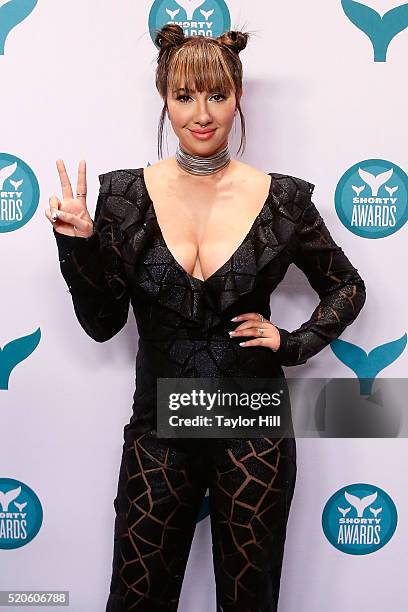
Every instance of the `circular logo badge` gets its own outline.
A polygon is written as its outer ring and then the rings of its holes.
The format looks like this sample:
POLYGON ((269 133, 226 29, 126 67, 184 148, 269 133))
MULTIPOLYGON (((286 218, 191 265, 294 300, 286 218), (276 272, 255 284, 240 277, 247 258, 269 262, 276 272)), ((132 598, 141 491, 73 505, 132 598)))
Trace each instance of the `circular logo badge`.
POLYGON ((231 29, 231 22, 229 10, 224 0, 155 0, 152 5, 149 16, 149 30, 152 41, 154 42, 157 30, 160 30, 166 23, 173 23, 179 25, 183 28, 185 36, 199 36, 216 37, 231 29))
POLYGON ((391 538, 395 531, 397 523, 397 512, 394 502, 386 492, 378 487, 368 484, 358 483, 345 486, 332 495, 325 505, 322 516, 322 527, 327 538, 334 547, 345 553, 356 555, 369 554, 383 547, 391 538))
POLYGON ((20 481, 8 478, 0 478, 0 549, 13 549, 21 547, 30 542, 37 534, 42 524, 43 516, 42 506, 37 496, 32 489, 20 481))
POLYGON ((35 175, 29 166, 22 160, 12 155, 5 153, 0 153, 0 232, 10 232, 18 229, 23 226, 31 219, 38 207, 40 190, 38 182, 35 175))
POLYGON ((383 238, 396 232, 406 223, 408 216, 408 178, 406 174, 400 167, 393 163, 382 159, 369 159, 357 163, 344 173, 337 186, 335 193, 335 205, 338 216, 344 226, 356 235, 366 238, 383 238))

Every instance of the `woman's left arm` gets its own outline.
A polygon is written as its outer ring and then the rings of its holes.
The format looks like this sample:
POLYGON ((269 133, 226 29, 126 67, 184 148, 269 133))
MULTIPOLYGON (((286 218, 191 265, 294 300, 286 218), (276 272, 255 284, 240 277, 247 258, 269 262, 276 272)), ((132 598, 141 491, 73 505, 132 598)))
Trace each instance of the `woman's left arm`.
POLYGON ((290 366, 303 364, 335 339, 356 319, 366 300, 366 288, 364 282, 341 248, 335 243, 320 214, 311 199, 313 188, 311 183, 310 193, 306 197, 306 205, 297 223, 296 230, 297 241, 294 262, 305 274, 310 284, 320 297, 320 301, 308 321, 292 332, 278 327, 281 338, 279 349, 275 353, 282 365, 290 366))

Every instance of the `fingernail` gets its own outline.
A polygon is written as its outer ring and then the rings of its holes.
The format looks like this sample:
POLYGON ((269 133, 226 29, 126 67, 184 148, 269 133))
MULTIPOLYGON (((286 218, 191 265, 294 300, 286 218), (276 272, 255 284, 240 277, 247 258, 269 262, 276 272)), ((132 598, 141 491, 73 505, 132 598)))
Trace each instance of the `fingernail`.
POLYGON ((245 346, 246 342, 240 342, 239 345, 241 346, 245 346))
POLYGON ((234 331, 230 331, 228 332, 230 336, 235 335, 235 332, 234 331))
POLYGON ((236 316, 232 318, 231 321, 237 321, 238 320, 238 316, 236 316))

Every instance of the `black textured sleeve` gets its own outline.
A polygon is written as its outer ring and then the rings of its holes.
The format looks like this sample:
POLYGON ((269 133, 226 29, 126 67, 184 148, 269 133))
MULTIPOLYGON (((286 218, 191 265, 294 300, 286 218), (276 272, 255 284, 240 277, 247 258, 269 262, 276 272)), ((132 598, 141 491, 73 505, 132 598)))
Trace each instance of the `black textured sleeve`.
POLYGON ((57 245, 61 272, 65 280, 72 298, 75 314, 80 324, 87 334, 97 342, 102 342, 111 338, 122 329, 128 318, 130 299, 121 250, 125 237, 118 220, 110 209, 110 201, 115 200, 114 205, 116 209, 121 203, 117 201, 121 196, 111 194, 111 173, 99 175, 100 185, 94 220, 94 233, 88 238, 66 236, 53 230, 57 245))
POLYGON ((282 365, 291 366, 303 364, 311 357, 315 355, 335 339, 356 319, 366 300, 366 289, 365 284, 357 270, 351 263, 340 246, 336 244, 311 198, 315 186, 305 181, 303 183, 309 186, 308 191, 303 197, 305 202, 296 226, 296 248, 294 258, 294 264, 303 271, 312 287, 319 296, 320 301, 309 319, 293 332, 277 327, 281 337, 281 343, 276 355, 282 365))

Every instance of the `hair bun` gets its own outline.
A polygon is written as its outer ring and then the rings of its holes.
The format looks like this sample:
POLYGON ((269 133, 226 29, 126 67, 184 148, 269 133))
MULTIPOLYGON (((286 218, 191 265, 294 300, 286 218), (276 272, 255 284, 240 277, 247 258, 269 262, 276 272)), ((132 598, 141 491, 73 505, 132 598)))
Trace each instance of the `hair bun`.
POLYGON ((230 49, 234 52, 238 54, 247 46, 249 35, 248 33, 243 32, 236 30, 225 31, 221 36, 218 37, 219 42, 230 49))
POLYGON ((186 41, 183 28, 177 24, 172 23, 164 25, 161 29, 157 31, 155 38, 156 45, 160 47, 161 53, 167 50, 168 48, 173 47, 180 45, 186 41))

